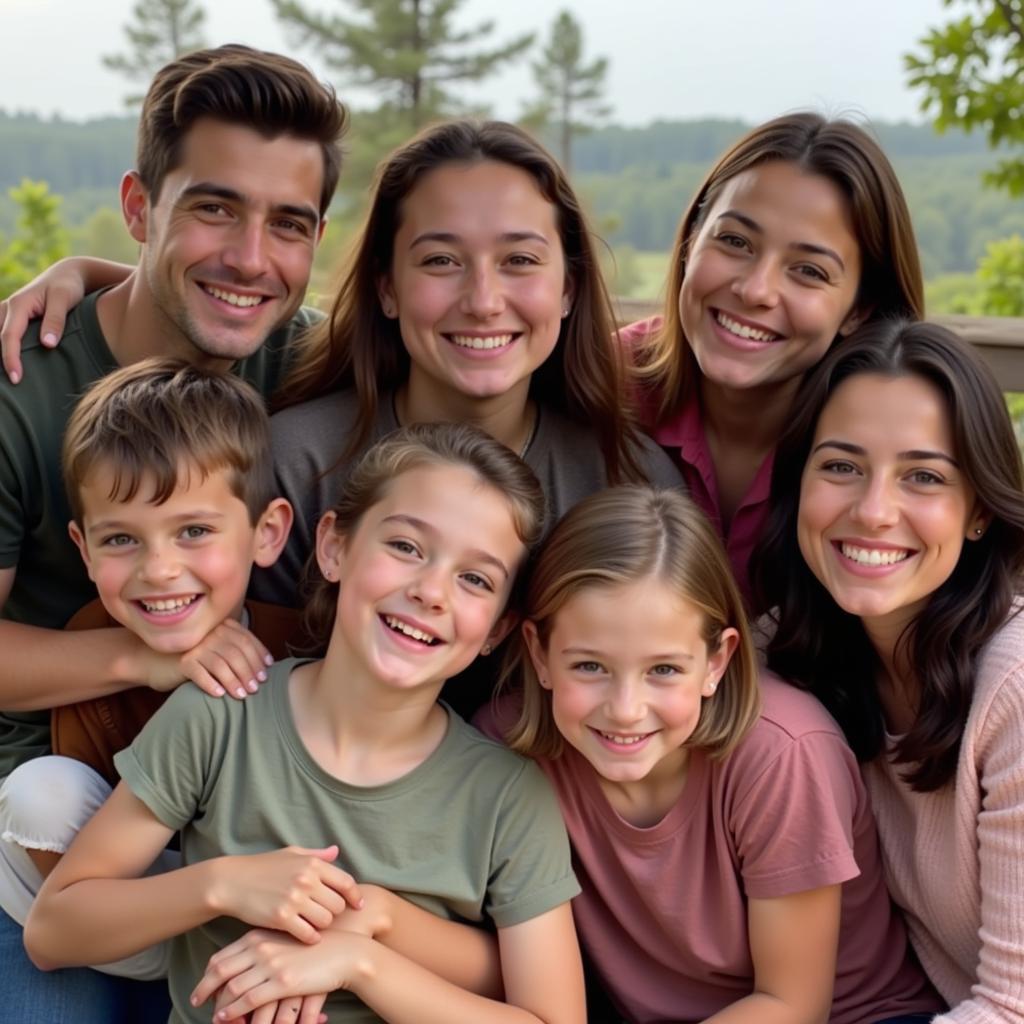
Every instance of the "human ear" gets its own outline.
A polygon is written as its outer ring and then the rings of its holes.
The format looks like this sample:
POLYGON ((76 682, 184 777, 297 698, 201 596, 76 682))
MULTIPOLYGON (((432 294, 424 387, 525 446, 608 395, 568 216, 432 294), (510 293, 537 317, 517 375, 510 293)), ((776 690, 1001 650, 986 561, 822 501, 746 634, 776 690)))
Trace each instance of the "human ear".
POLYGON ((256 525, 256 548, 254 556, 254 563, 261 568, 266 568, 274 564, 280 555, 289 535, 293 520, 293 511, 289 502, 283 498, 275 498, 265 509, 256 525))
POLYGON ((377 286, 378 297, 383 315, 389 319, 396 319, 399 314, 398 305, 390 275, 383 275, 378 279, 377 286))
POLYGON ((707 670, 701 689, 702 697, 709 697, 714 694, 720 681, 726 670, 731 659, 739 644, 739 631, 731 626, 722 631, 717 650, 709 653, 707 670))
POLYGON ((332 581, 340 579, 345 556, 346 538, 337 528, 336 517, 334 511, 328 511, 322 516, 317 525, 315 552, 318 566, 325 579, 332 581))
POLYGON ((521 627, 522 635, 525 641, 528 653, 541 686, 546 689, 551 689, 551 685, 549 680, 547 652, 540 638, 535 623, 531 620, 524 620, 521 627))
POLYGON ((147 239, 148 194, 136 171, 129 171, 123 176, 120 186, 120 197, 123 217, 129 233, 136 242, 145 243, 147 239))
POLYGON ((990 512, 976 507, 974 513, 969 519, 965 533, 966 540, 975 541, 980 540, 988 528, 992 520, 992 516, 990 512))
POLYGON ((82 558, 88 573, 90 579, 93 579, 91 559, 85 538, 78 525, 73 519, 68 524, 68 531, 82 558))
POLYGON ((488 655, 508 636, 518 622, 518 615, 513 612, 505 612, 497 621, 490 632, 481 650, 481 654, 488 655))

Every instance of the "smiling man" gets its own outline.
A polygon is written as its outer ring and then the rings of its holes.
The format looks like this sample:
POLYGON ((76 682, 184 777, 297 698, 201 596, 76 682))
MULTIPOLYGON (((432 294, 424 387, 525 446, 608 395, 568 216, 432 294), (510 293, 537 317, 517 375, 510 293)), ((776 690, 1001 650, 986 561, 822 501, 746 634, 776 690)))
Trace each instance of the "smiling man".
MULTIPOLYGON (((60 443, 67 417, 85 387, 117 368, 154 355, 175 356, 209 368, 233 369, 269 397, 287 367, 292 342, 310 322, 311 314, 300 308, 328 206, 337 182, 346 114, 332 90, 291 59, 234 45, 196 52, 172 62, 157 74, 143 104, 137 142, 137 166, 121 181, 121 203, 128 231, 140 245, 139 266, 120 285, 86 297, 69 317, 60 349, 50 352, 40 344, 38 324, 26 335, 24 381, 17 386, 0 379, 0 633, 0 776, 49 749, 49 708, 143 684, 166 690, 182 680, 176 657, 155 656, 125 629, 62 633, 66 620, 96 595, 68 538, 69 509, 60 474, 60 443)), ((0 914, 0 954, 6 966, 0 994, 10 1019, 58 1023, 62 1020, 115 1022, 150 1018, 93 972, 68 972, 80 978, 32 975, 14 967, 22 929, 6 914, 0 914)), ((0 815, 7 817, 11 796, 0 789, 0 815)))

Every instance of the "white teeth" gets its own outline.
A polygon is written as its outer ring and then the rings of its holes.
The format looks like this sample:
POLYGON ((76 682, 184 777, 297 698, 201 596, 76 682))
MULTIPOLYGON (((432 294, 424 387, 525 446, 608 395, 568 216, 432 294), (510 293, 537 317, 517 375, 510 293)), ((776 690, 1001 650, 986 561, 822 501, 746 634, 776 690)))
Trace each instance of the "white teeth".
POLYGON ((165 599, 151 600, 139 600, 145 610, 151 613, 172 613, 180 610, 188 606, 196 600, 199 595, 190 595, 192 596, 165 599))
POLYGON ((715 315, 716 321, 730 332, 745 339, 766 342, 776 341, 780 336, 774 333, 752 328, 738 322, 734 320, 719 310, 715 315))
POLYGON ((486 337, 472 336, 456 334, 450 335, 452 342, 461 347, 476 349, 492 349, 505 347, 513 341, 514 334, 497 335, 486 337))
POLYGON ((624 736, 616 734, 601 732, 602 737, 618 745, 622 745, 626 746, 638 743, 645 739, 649 734, 630 736, 624 736))
POLYGON ((242 308, 247 308, 257 305, 263 301, 263 297, 259 296, 240 295, 236 293, 226 291, 209 285, 203 287, 211 295, 220 300, 242 308))
POLYGON ((439 642, 438 638, 422 631, 399 619, 392 616, 384 616, 384 620, 389 628, 424 643, 432 645, 439 642))
POLYGON ((891 565, 905 560, 912 553, 906 550, 881 550, 873 548, 869 549, 859 547, 845 543, 840 544, 842 554, 847 558, 861 565, 872 566, 891 565))

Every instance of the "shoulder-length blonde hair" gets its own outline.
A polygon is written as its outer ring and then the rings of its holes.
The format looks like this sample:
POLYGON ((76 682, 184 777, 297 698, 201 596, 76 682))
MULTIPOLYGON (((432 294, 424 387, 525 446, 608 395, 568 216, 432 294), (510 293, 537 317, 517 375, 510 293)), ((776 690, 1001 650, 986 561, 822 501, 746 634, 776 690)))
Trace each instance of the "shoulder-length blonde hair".
MULTIPOLYGON (((703 638, 710 652, 718 650, 724 629, 732 627, 740 633, 737 648, 713 697, 705 698, 697 727, 686 744, 722 758, 732 750, 757 719, 760 709, 758 665, 742 598, 732 575, 725 552, 707 519, 692 501, 676 491, 639 486, 623 486, 602 491, 580 502, 560 520, 540 550, 526 586, 523 616, 535 625, 540 643, 547 646, 557 613, 577 594, 588 587, 616 587, 654 576, 704 614, 703 638)), ((564 743, 552 716, 550 693, 541 686, 521 636, 510 650, 504 680, 522 683, 523 706, 506 739, 513 749, 531 756, 557 757, 564 743)))

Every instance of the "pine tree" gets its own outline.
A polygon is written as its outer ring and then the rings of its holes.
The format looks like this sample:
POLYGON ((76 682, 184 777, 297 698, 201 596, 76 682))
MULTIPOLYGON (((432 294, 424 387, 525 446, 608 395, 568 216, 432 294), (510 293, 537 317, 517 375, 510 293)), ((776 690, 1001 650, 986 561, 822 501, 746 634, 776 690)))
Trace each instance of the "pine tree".
POLYGON ((488 20, 464 31, 452 25, 453 15, 464 0, 340 0, 341 5, 351 11, 353 16, 315 12, 296 0, 271 0, 276 12, 299 44, 313 48, 346 84, 372 87, 380 94, 382 112, 403 125, 405 135, 433 119, 453 112, 459 106, 448 88, 450 83, 481 80, 531 45, 533 34, 522 35, 492 49, 472 49, 492 34, 495 22, 488 20))
POLYGON ((532 64, 533 74, 542 94, 539 103, 526 114, 525 120, 536 126, 551 126, 557 130, 559 156, 567 174, 571 168, 572 138, 587 131, 594 123, 607 117, 612 109, 603 102, 608 66, 608 58, 598 58, 589 63, 583 62, 583 35, 581 26, 568 10, 563 10, 553 23, 549 40, 542 52, 541 60, 532 64))
MULTIPOLYGON (((132 11, 133 20, 123 27, 131 52, 102 56, 104 66, 123 74, 131 80, 147 83, 158 70, 176 57, 206 45, 202 32, 202 25, 206 16, 204 9, 192 0, 138 0, 132 11)), ((142 99, 141 95, 126 96, 126 106, 133 107, 139 105, 142 99)))

